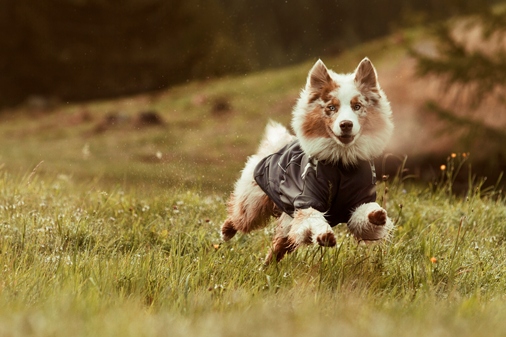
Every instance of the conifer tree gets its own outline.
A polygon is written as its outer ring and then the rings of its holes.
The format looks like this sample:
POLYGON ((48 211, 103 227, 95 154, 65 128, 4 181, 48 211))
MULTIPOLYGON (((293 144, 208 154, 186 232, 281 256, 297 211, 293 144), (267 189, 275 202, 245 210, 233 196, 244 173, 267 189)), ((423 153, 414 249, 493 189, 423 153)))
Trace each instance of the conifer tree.
POLYGON ((486 102, 493 102, 493 109, 498 121, 506 119, 506 7, 501 8, 482 8, 479 13, 464 18, 451 20, 437 25, 434 32, 437 50, 436 55, 430 55, 411 49, 411 53, 417 61, 417 75, 437 78, 442 82, 441 95, 439 101, 431 100, 426 103, 426 110, 434 114, 442 120, 447 121, 445 129, 453 134, 459 134, 461 150, 479 151, 480 148, 486 151, 492 165, 503 162, 506 154, 504 146, 506 139, 506 125, 486 123, 482 117, 477 112, 479 107, 486 102))

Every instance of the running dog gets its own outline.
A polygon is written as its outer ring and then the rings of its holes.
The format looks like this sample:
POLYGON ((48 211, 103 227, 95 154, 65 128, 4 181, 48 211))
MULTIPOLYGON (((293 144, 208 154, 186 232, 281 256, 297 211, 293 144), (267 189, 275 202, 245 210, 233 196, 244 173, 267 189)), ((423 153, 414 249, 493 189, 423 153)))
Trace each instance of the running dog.
POLYGON ((321 60, 317 61, 309 72, 306 84, 292 112, 293 135, 282 125, 272 122, 268 125, 263 139, 256 154, 249 157, 228 203, 228 216, 221 228, 222 239, 228 242, 238 231, 246 233, 267 226, 272 215, 278 218, 273 243, 265 262, 269 263, 274 259, 279 260, 303 244, 318 244, 322 246, 336 246, 336 240, 332 227, 340 223, 347 223, 348 228, 357 241, 372 242, 389 238, 393 224, 386 211, 376 201, 376 177, 373 159, 381 155, 393 132, 392 114, 389 101, 379 85, 376 70, 368 58, 364 58, 352 74, 338 74, 328 69, 321 60))

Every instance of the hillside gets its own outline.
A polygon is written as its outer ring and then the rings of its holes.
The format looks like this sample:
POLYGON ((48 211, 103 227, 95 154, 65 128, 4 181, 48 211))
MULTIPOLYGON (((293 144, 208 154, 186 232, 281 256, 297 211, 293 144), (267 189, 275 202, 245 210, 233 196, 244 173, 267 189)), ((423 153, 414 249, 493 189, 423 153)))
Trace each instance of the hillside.
MULTIPOLYGON (((7 170, 15 172, 29 172, 43 160, 37 171, 41 173, 57 173, 78 178, 93 179, 100 177, 103 181, 132 185, 143 184, 162 187, 181 185, 208 188, 219 188, 220 192, 229 189, 245 158, 254 151, 267 121, 272 118, 289 126, 291 108, 314 60, 293 67, 268 71, 237 77, 232 77, 191 83, 164 91, 106 101, 97 101, 79 104, 52 103, 36 98, 21 108, 3 111, 0 116, 0 159, 7 170), (161 125, 145 124, 138 120, 141 112, 155 112, 164 121, 161 125)), ((363 55, 369 55, 380 67, 386 60, 397 56, 401 49, 389 40, 383 40, 326 62, 337 71, 352 71, 363 55)))
MULTIPOLYGON (((0 161, 8 171, 29 173, 36 165, 38 173, 59 174, 79 180, 99 180, 103 183, 128 187, 144 186, 149 190, 182 186, 215 191, 220 194, 229 191, 247 156, 254 152, 267 122, 272 119, 289 126, 291 110, 314 59, 294 66, 239 76, 195 82, 165 90, 112 100, 70 104, 34 97, 18 108, 1 111, 0 116, 0 161)), ((415 173, 429 181, 437 177, 437 169, 451 152, 469 152, 441 130, 441 125, 435 118, 424 111, 425 102, 430 98, 442 99, 436 79, 416 79, 414 70, 415 64, 408 54, 406 46, 411 44, 430 53, 434 46, 420 31, 408 31, 360 46, 333 58, 323 59, 328 67, 338 72, 352 72, 363 56, 368 56, 377 68, 381 85, 391 101, 396 129, 387 151, 401 158, 408 154, 408 163, 415 163, 415 173), (436 171, 427 168, 428 159, 436 171)), ((392 160, 390 169, 394 172, 400 164, 400 160, 392 160)), ((487 118, 491 124, 498 123, 495 119, 487 118)), ((492 110, 485 107, 483 111, 490 114, 492 110)), ((478 159, 481 151, 472 154, 478 159)))

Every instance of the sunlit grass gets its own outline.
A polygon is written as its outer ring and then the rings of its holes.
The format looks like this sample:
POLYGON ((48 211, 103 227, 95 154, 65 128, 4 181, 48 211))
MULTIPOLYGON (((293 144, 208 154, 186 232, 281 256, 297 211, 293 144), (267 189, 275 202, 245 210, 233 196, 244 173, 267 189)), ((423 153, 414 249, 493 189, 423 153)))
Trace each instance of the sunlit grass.
POLYGON ((337 248, 303 247, 277 264, 265 267, 262 262, 270 243, 272 228, 241 236, 226 244, 219 243, 219 226, 225 215, 224 199, 219 195, 173 189, 160 193, 130 189, 104 187, 96 182, 82 183, 63 175, 40 177, 36 170, 25 175, 15 175, 2 170, 0 183, 0 334, 6 335, 64 336, 69 334, 87 336, 153 336, 164 335, 189 336, 309 335, 388 336, 407 330, 418 336, 449 335, 480 335, 501 336, 506 330, 506 323, 500 318, 505 312, 506 207, 501 192, 492 189, 484 190, 474 184, 463 197, 448 194, 451 177, 447 173, 435 186, 419 187, 399 178, 379 184, 379 197, 383 198, 385 185, 389 188, 386 207, 396 222, 396 231, 390 243, 363 247, 349 237, 343 225, 334 228, 338 239, 337 248))

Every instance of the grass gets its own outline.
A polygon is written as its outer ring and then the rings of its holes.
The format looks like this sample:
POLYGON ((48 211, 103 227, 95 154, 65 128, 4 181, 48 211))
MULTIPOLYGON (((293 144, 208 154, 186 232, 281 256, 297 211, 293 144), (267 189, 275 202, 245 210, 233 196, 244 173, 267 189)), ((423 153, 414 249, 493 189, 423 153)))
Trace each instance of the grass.
MULTIPOLYGON (((415 336, 503 336, 506 332, 506 274, 506 205, 503 193, 496 188, 483 188, 481 179, 469 179, 469 189, 462 195, 451 194, 456 175, 465 159, 462 155, 450 156, 438 181, 426 186, 398 176, 378 185, 380 199, 396 222, 394 237, 387 245, 358 246, 341 224, 334 229, 339 242, 336 248, 303 247, 276 264, 264 268, 262 262, 269 248, 273 226, 222 244, 219 238, 219 228, 225 217, 225 199, 247 156, 253 152, 269 117, 288 125, 291 108, 314 60, 290 68, 189 84, 161 92, 107 101, 63 104, 42 112, 27 106, 4 111, 0 116, 0 336, 330 336, 387 336, 408 334, 415 336), (134 122, 139 111, 156 110, 165 121, 164 126, 140 127, 134 122), (101 128, 108 113, 118 117, 117 123, 101 128), (225 101, 231 109, 220 111, 215 104, 225 101)), ((365 54, 374 59, 375 64, 394 62, 404 53, 402 47, 387 39, 364 45, 325 63, 337 71, 351 71, 365 54)))
MULTIPOLYGON (((254 74, 190 83, 167 90, 118 99, 70 104, 64 102, 45 111, 26 105, 0 112, 0 161, 8 172, 27 172, 43 161, 38 170, 39 174, 65 174, 78 179, 91 180, 99 177, 101 182, 113 186, 120 184, 126 188, 143 186, 147 189, 166 189, 175 185, 217 193, 231 190, 233 183, 247 156, 254 152, 269 118, 289 126, 291 111, 301 88, 305 85, 307 73, 316 60, 311 60, 305 63, 288 68, 268 70, 254 74), (163 126, 141 127, 136 125, 135 120, 141 111, 156 111, 165 122, 163 126), (118 116, 115 124, 105 124, 107 115, 118 116), (228 104, 228 109, 218 109, 219 102, 228 104)), ((340 72, 351 72, 365 54, 373 58, 378 65, 388 62, 394 62, 406 51, 391 39, 383 39, 360 47, 342 55, 325 59, 326 65, 340 72)))
MULTIPOLYGON (((464 197, 450 196, 448 192, 452 174, 443 174, 437 186, 420 187, 397 178, 390 182, 386 206, 396 223, 395 235, 388 245, 358 246, 342 225, 335 229, 338 239, 338 248, 304 247, 277 264, 266 267, 262 265, 272 234, 272 228, 241 236, 226 244, 219 243, 219 226, 225 215, 224 200, 219 196, 194 191, 168 190, 164 193, 140 193, 120 187, 106 188, 95 182, 83 183, 67 176, 39 176, 36 171, 22 176, 1 170, 0 182, 0 336, 111 336, 222 336, 285 335, 388 336, 405 332, 418 336, 502 336, 506 331, 505 315, 506 231, 506 206, 502 193, 493 189, 483 190, 475 184, 464 197)), ((379 186, 382 197, 387 182, 379 186)))

